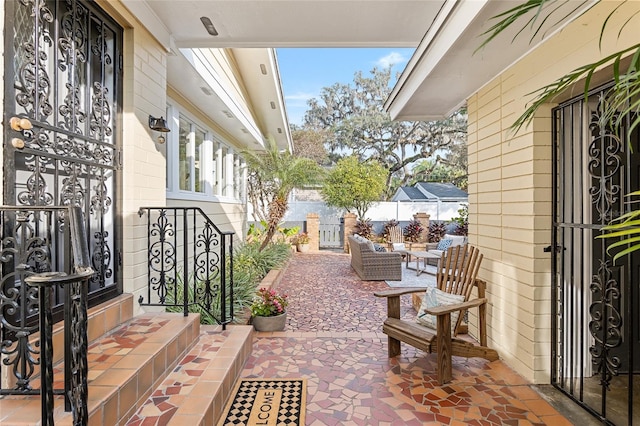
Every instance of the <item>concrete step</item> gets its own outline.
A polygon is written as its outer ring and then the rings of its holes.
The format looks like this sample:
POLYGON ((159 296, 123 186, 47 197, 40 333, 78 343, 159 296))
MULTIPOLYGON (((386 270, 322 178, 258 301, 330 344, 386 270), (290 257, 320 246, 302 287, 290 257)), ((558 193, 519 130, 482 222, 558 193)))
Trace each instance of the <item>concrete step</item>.
MULTIPOLYGON (((164 313, 150 313, 137 316, 112 330, 89 345, 88 356, 88 371, 89 387, 88 404, 90 425, 121 425, 134 414, 151 393, 164 379, 194 345, 200 332, 199 315, 192 314, 185 318, 182 314, 164 313)), ((0 400, 0 424, 5 425, 40 425, 40 396, 6 396, 0 400)), ((56 425, 72 425, 72 414, 64 411, 64 402, 62 396, 55 396, 54 420, 56 425)), ((63 366, 59 363, 54 371, 55 388, 63 388, 63 366)))
POLYGON ((156 387, 151 395, 127 422, 126 426, 140 426, 149 424, 184 425, 216 425, 232 389, 252 351, 253 327, 245 325, 230 325, 223 331, 221 326, 202 326, 198 342, 165 379, 156 387))

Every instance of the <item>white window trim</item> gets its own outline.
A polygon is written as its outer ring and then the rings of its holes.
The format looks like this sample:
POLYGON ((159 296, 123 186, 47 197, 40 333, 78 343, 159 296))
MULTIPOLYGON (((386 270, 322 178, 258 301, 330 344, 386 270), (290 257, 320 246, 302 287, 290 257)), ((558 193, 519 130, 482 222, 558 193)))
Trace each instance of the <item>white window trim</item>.
MULTIPOLYGON (((171 131, 165 135, 166 141, 166 168, 167 172, 166 193, 167 199, 206 202, 215 202, 229 204, 244 204, 247 196, 241 190, 237 197, 222 195, 216 192, 222 191, 225 183, 241 172, 242 162, 239 170, 235 170, 234 162, 230 176, 221 174, 225 171, 229 172, 226 167, 220 168, 225 162, 225 154, 220 158, 216 157, 217 152, 230 150, 236 155, 240 154, 238 150, 187 111, 182 109, 175 101, 169 99, 167 106, 167 122, 171 131), (178 173, 179 169, 179 124, 180 116, 182 116, 194 125, 196 129, 204 131, 205 137, 201 154, 200 171, 204 176, 205 193, 195 192, 195 187, 191 191, 179 189, 180 185, 178 173), (208 161, 203 162, 203 157, 208 161)), ((196 181, 191 181, 193 187, 196 181)))

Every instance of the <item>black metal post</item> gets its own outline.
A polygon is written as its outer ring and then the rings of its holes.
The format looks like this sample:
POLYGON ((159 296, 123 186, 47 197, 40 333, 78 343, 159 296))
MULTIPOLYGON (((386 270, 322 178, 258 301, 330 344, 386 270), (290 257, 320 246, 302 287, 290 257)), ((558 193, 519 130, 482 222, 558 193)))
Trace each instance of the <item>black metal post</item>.
MULTIPOLYGON (((51 291, 49 286, 44 283, 39 288, 39 299, 40 309, 39 313, 40 329, 40 348, 41 401, 41 416, 43 426, 54 426, 53 415, 53 410, 54 406, 53 397, 53 352, 52 329, 52 319, 50 303, 51 291)), ((31 285, 33 285, 27 277, 27 282, 31 285)))
POLYGON ((72 303, 71 293, 69 288, 66 288, 65 295, 64 322, 65 326, 64 341, 64 366, 65 370, 64 377, 64 389, 65 411, 68 412, 72 410, 70 398, 68 396, 70 393, 72 385, 71 344, 71 333, 66 332, 68 326, 72 324, 71 311, 70 307, 72 303))
POLYGON ((40 373, 41 417, 43 426, 54 426, 53 415, 54 402, 53 398, 54 392, 53 385, 54 381, 53 372, 53 352, 52 329, 52 318, 50 302, 51 296, 51 285, 49 278, 60 273, 54 272, 31 275, 24 280, 29 286, 38 288, 39 311, 40 347, 40 373))
POLYGON ((189 244, 188 243, 188 211, 184 209, 183 214, 183 265, 184 270, 183 289, 183 312, 185 317, 188 316, 189 296, 189 287, 188 248, 189 244))

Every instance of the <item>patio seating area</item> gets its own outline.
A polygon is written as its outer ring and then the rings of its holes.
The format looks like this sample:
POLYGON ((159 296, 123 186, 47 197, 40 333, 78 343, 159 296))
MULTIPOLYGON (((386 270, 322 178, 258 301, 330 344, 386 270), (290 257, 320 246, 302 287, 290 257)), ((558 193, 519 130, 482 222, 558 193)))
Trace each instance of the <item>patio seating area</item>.
MULTIPOLYGON (((599 424, 589 414, 567 400, 562 415, 525 380, 500 360, 491 362, 478 358, 453 357, 453 380, 443 386, 438 385, 436 356, 403 344, 401 355, 388 359, 387 337, 381 330, 388 313, 385 301, 374 296, 375 292, 390 288, 384 281, 362 281, 351 268, 349 254, 323 252, 294 255, 276 287, 289 295, 288 322, 283 332, 256 333, 247 325, 230 326, 226 332, 217 327, 198 325, 198 316, 160 313, 131 317, 131 295, 121 297, 98 310, 91 310, 89 360, 89 425, 216 424, 236 378, 307 378, 306 425, 542 425, 599 424), (108 333, 109 327, 120 323, 124 324, 108 333)), ((39 396, 10 396, 0 400, 0 423, 9 425, 40 424, 39 396)), ((70 424, 71 414, 63 411, 61 396, 55 396, 55 424, 70 424)), ((416 316, 409 297, 401 302, 401 317, 407 319, 416 316)), ((55 373, 59 379, 62 373, 57 367, 55 373)))
MULTIPOLYGON (((306 425, 313 425, 517 425, 597 424, 589 415, 579 409, 574 418, 563 416, 554 408, 522 378, 501 361, 490 362, 482 359, 453 357, 453 381, 444 386, 437 385, 436 356, 405 345, 400 356, 388 359, 387 336, 382 333, 382 324, 387 317, 386 301, 375 297, 372 293, 389 287, 385 282, 361 281, 349 265, 349 255, 323 252, 316 254, 298 254, 292 259, 278 287, 289 294, 288 323, 284 332, 255 333, 253 351, 241 373, 241 377, 304 377, 308 379, 306 425)), ((415 315, 407 298, 402 302, 401 313, 404 318, 415 315)))

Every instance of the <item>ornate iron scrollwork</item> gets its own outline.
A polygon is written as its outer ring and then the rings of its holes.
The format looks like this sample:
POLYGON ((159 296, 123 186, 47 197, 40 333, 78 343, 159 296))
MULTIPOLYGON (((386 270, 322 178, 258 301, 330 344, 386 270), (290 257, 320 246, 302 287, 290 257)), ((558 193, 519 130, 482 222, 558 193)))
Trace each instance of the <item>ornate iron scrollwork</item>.
POLYGON ((227 265, 232 265, 232 254, 233 246, 231 232, 222 232, 199 208, 150 208, 144 207, 139 210, 139 216, 147 215, 149 285, 146 298, 140 295, 139 303, 143 305, 158 306, 165 306, 173 310, 187 312, 188 305, 197 305, 209 314, 211 319, 223 325, 232 320, 233 282, 232 268, 226 269, 227 265))
POLYGON ((87 318, 86 283, 80 282, 76 282, 68 285, 70 303, 68 316, 72 319, 70 328, 68 330, 71 336, 70 349, 71 364, 75 367, 71 371, 70 384, 67 396, 73 409, 74 424, 78 424, 82 425, 87 424, 88 416, 87 398, 88 388, 88 373, 87 352, 88 348, 87 339, 87 318))
POLYGON ((26 168, 32 172, 27 179, 26 184, 26 191, 22 191, 17 194, 17 198, 20 205, 33 206, 37 205, 42 206, 51 205, 53 202, 53 195, 47 191, 47 185, 43 175, 46 171, 47 167, 51 162, 49 158, 32 155, 24 157, 26 168))
POLYGON ((216 232, 213 227, 209 222, 205 222, 201 232, 196 237, 195 245, 194 268, 194 280, 193 285, 195 289, 194 294, 195 301, 203 306, 209 311, 213 311, 213 303, 219 292, 220 262, 220 257, 218 253, 220 245, 220 234, 216 232))
POLYGON ((589 331, 594 339, 594 343, 589 350, 592 357, 592 362, 598 372, 602 374, 601 384, 608 387, 612 377, 618 374, 621 363, 618 357, 610 355, 609 351, 622 343, 622 318, 619 308, 621 294, 618 281, 614 279, 610 267, 610 261, 602 261, 597 274, 593 278, 590 288, 595 300, 588 309, 592 319, 589 323, 589 331))
POLYGON ((149 248, 149 268, 152 273, 149 277, 150 286, 156 293, 161 304, 165 302, 169 291, 175 289, 175 277, 177 259, 176 258, 176 248, 172 240, 175 234, 175 225, 169 221, 166 210, 160 210, 156 223, 151 224, 151 229, 149 233, 149 237, 154 239, 149 248))
MULTIPOLYGON (((6 3, 8 33, 13 33, 14 37, 6 53, 5 73, 8 86, 6 112, 17 119, 26 121, 30 126, 5 128, 5 138, 21 141, 20 146, 4 144, 5 165, 12 164, 5 172, 5 202, 16 204, 26 211, 44 211, 43 206, 81 206, 86 216, 84 223, 89 227, 92 265, 97 266, 88 289, 109 296, 117 294, 116 265, 113 254, 117 252, 119 236, 114 202, 118 167, 114 132, 117 107, 120 103, 122 74, 114 65, 113 57, 121 53, 122 29, 92 1, 68 0, 55 2, 42 0, 20 0, 6 3)), ((0 319, 2 323, 0 349, 2 356, 3 377, 15 375, 7 381, 18 389, 26 391, 31 389, 29 382, 38 359, 38 348, 29 345, 28 339, 37 326, 33 319, 39 312, 33 289, 23 283, 27 275, 52 269, 63 270, 70 264, 69 247, 59 240, 67 225, 62 217, 53 217, 48 229, 31 213, 26 222, 16 219, 10 224, 3 219, 3 233, 0 275, 0 319), (29 229, 34 233, 29 246, 19 247, 27 241, 13 233, 29 229), (50 244, 39 249, 51 258, 37 260, 38 244, 50 244), (30 251, 34 251, 26 261, 18 259, 30 251)), ((54 309, 60 310, 63 304, 61 287, 52 287, 54 309)))
POLYGON ((97 272, 89 279, 92 284, 96 284, 101 288, 105 286, 105 278, 111 278, 113 274, 112 268, 110 268, 112 258, 108 240, 109 232, 103 231, 105 232, 95 232, 94 237, 95 243, 92 256, 91 255, 93 269, 97 272))
POLYGON ((611 132, 600 120, 602 103, 606 102, 606 98, 602 95, 599 100, 597 109, 593 112, 589 126, 591 131, 592 139, 588 149, 589 157, 588 167, 594 184, 590 187, 589 192, 592 198, 592 202, 599 215, 598 222, 603 223, 608 223, 618 211, 615 207, 620 195, 621 187, 614 179, 619 174, 622 163, 621 153, 623 148, 623 144, 619 137, 611 132))
POLYGON ((48 70, 49 55, 42 45, 52 46, 52 40, 49 29, 50 24, 55 20, 51 11, 47 6, 46 1, 38 0, 20 0, 28 16, 37 17, 34 21, 36 28, 32 33, 33 37, 22 45, 19 49, 20 53, 15 84, 17 104, 23 107, 30 116, 46 120, 53 112, 50 98, 52 85, 48 70))
POLYGON ((0 353, 3 357, 2 364, 10 367, 16 380, 15 389, 20 392, 32 390, 31 379, 34 373, 34 366, 39 364, 39 350, 29 342, 30 337, 39 329, 37 323, 27 324, 27 318, 39 310, 37 289, 22 284, 25 278, 34 273, 49 271, 51 266, 48 237, 41 232, 47 229, 41 225, 37 229, 38 216, 29 211, 2 211, 2 228, 5 236, 1 241, 0 261, 3 272, 0 281, 0 321, 2 322, 0 346, 0 353))
MULTIPOLYGON (((594 341, 589 350, 592 357, 592 362, 598 372, 602 374, 601 384, 608 387, 612 377, 618 374, 621 363, 619 358, 611 354, 611 349, 619 347, 622 343, 622 316, 620 310, 620 300, 621 296, 620 283, 613 274, 611 260, 601 259, 597 273, 593 275, 590 287, 593 301, 589 308, 590 317, 589 330, 594 341)), ((594 208, 599 214, 598 222, 606 224, 619 215, 621 209, 617 207, 622 189, 618 181, 623 161, 622 157, 624 145, 619 136, 613 133, 607 123, 600 118, 603 104, 607 102, 606 93, 600 93, 597 108, 592 114, 589 126, 592 138, 589 148, 589 171, 593 184, 589 190, 594 208)))

